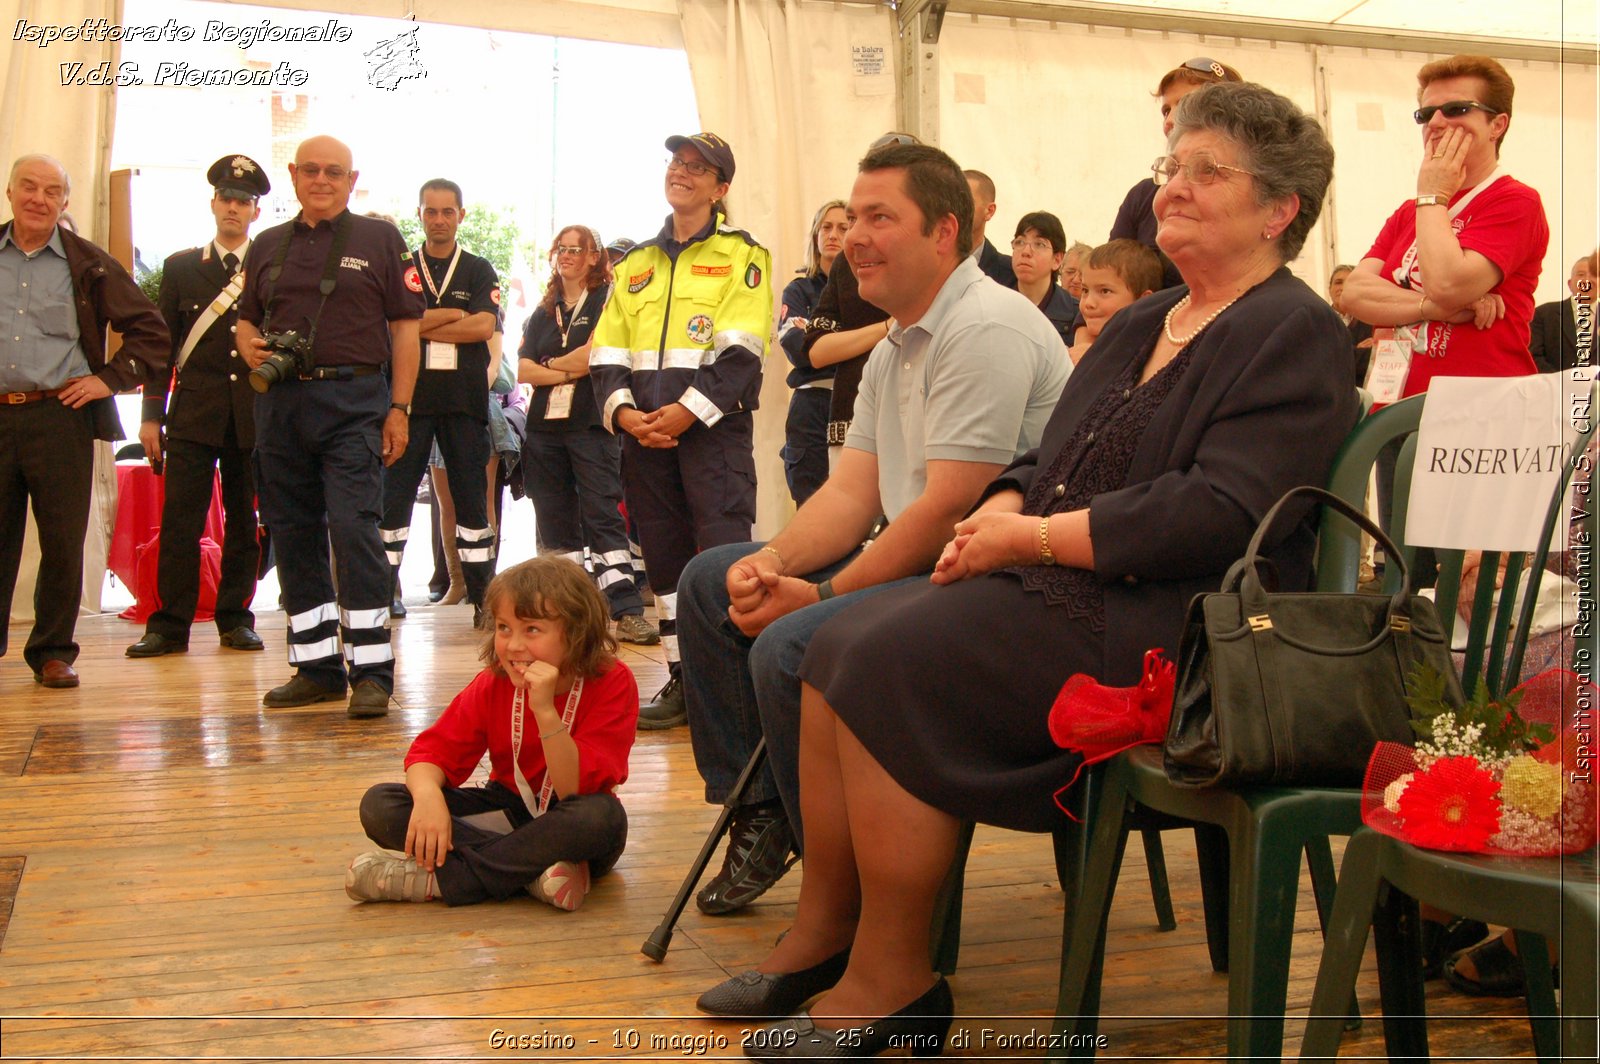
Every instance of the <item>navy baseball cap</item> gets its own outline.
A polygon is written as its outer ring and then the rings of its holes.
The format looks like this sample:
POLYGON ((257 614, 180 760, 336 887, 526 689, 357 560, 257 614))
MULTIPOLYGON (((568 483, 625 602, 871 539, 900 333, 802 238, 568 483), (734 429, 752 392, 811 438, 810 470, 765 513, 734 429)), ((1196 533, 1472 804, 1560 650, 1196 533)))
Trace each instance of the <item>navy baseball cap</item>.
POLYGON ((676 152, 685 145, 694 146, 700 153, 706 162, 716 167, 720 174, 723 182, 731 183, 735 169, 735 161, 731 147, 718 135, 708 132, 702 132, 690 135, 674 135, 665 140, 665 147, 672 152, 676 152))

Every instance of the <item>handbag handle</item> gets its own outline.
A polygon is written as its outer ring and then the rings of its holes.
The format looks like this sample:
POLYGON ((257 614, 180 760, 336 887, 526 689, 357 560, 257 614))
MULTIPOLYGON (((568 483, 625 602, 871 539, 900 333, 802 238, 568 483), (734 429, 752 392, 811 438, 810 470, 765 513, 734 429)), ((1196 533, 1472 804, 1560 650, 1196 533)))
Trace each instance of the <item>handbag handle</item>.
POLYGON ((1385 560, 1399 566, 1401 576, 1399 588, 1391 598, 1388 613, 1390 620, 1409 618, 1410 574, 1403 557, 1393 541, 1364 513, 1337 496, 1319 487, 1305 485, 1289 489, 1265 514, 1249 542, 1245 556, 1229 572, 1230 582, 1222 589, 1226 591, 1238 590, 1249 615, 1259 615, 1267 612, 1267 600, 1255 567, 1263 560, 1259 555, 1263 540, 1286 505, 1292 500, 1302 496, 1310 497, 1331 508, 1371 536, 1383 548, 1385 560))

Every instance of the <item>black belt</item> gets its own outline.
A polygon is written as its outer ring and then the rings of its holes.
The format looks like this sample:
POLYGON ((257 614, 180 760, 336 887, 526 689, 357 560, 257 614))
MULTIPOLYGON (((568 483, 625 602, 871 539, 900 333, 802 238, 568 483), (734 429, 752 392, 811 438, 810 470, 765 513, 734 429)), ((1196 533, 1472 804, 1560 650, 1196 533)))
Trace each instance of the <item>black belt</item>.
POLYGON ((0 406, 16 406, 30 404, 57 397, 60 393, 60 388, 36 391, 0 393, 0 406))
POLYGON ((336 366, 320 366, 313 368, 310 374, 301 375, 299 379, 307 381, 348 380, 380 373, 382 367, 370 365, 338 365, 336 366))

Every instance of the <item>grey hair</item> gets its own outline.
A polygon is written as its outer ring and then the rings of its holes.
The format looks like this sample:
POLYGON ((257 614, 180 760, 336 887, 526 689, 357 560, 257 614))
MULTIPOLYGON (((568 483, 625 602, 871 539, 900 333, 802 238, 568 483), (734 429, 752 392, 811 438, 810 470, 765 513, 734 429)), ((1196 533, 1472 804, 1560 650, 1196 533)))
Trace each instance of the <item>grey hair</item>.
POLYGON ((1173 113, 1174 125, 1167 144, 1169 153, 1187 132, 1211 131, 1223 136, 1241 148, 1243 167, 1255 175, 1258 203, 1264 206, 1297 194, 1300 208, 1276 242, 1283 263, 1295 259, 1320 214, 1332 176, 1334 151, 1320 125, 1290 100, 1258 84, 1223 82, 1202 87, 1184 96, 1173 113))
POLYGON ((47 154, 39 153, 31 153, 19 157, 14 161, 8 180, 8 186, 15 183, 18 170, 25 164, 37 162, 42 162, 55 167, 62 177, 64 198, 70 197, 71 188, 70 176, 65 166, 56 158, 47 154))

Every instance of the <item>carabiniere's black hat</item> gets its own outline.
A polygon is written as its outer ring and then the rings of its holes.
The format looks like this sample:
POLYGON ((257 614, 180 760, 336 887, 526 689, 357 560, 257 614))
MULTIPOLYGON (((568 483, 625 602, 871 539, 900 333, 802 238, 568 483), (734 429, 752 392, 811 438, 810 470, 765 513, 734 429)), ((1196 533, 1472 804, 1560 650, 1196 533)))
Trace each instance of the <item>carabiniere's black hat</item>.
POLYGON ((691 145, 697 149, 706 161, 718 169, 722 182, 731 183, 734 175, 735 163, 732 149, 724 139, 715 134, 707 131, 690 135, 675 135, 668 138, 664 144, 668 151, 675 152, 685 145, 691 145))
POLYGON ((262 167, 248 156, 232 155, 217 160, 207 171, 207 179, 219 195, 235 200, 252 201, 260 198, 270 191, 270 183, 262 167))

